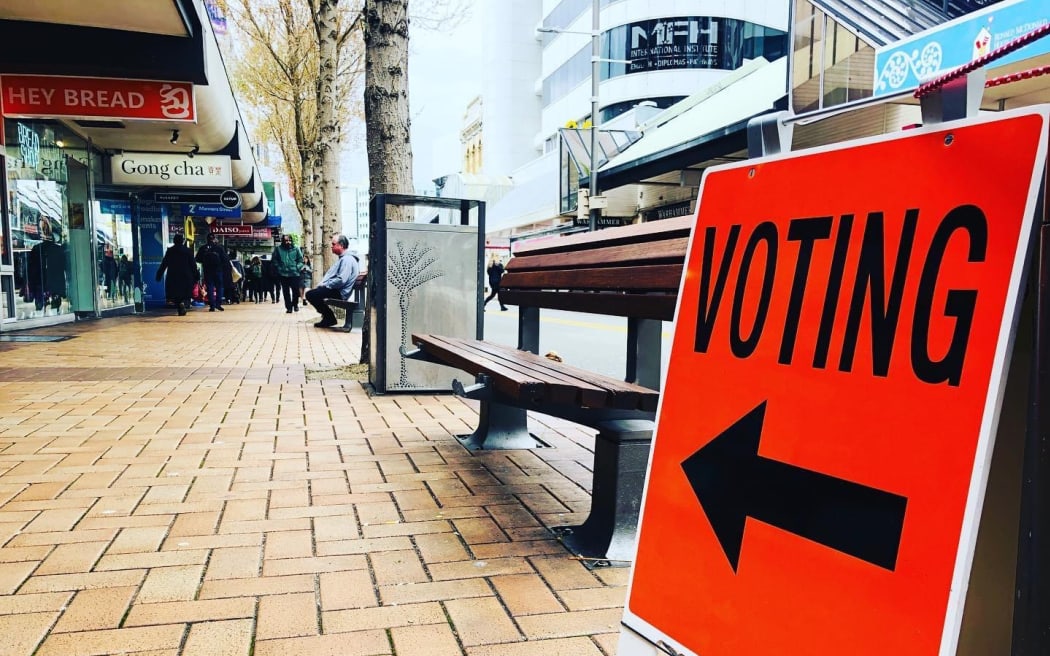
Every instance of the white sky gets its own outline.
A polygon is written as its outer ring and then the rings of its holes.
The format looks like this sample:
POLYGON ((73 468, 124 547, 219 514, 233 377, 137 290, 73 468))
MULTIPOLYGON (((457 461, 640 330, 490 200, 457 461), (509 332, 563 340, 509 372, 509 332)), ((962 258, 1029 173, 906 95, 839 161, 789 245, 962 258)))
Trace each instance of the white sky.
MULTIPOLYGON (((463 0, 468 14, 453 30, 431 31, 410 27, 409 93, 414 182, 417 189, 432 190, 434 178, 461 171, 462 155, 459 137, 467 104, 481 92, 482 37, 480 33, 481 9, 479 0, 463 0)), ((349 147, 342 161, 342 184, 368 186, 368 176, 364 129, 364 124, 350 127, 349 147)))
POLYGON ((462 170, 462 155, 459 137, 467 104, 481 92, 482 38, 480 27, 481 4, 472 0, 467 5, 468 16, 454 30, 438 32, 410 28, 409 81, 409 95, 412 130, 411 136, 414 164, 414 181, 417 188, 433 189, 432 179, 462 170))

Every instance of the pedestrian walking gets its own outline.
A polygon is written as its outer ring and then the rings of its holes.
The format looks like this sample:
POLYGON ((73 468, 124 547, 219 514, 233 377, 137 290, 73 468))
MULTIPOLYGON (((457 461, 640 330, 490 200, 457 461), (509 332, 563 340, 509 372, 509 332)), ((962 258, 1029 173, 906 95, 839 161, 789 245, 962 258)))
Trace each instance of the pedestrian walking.
POLYGON ((335 326, 337 322, 334 311, 323 301, 328 298, 338 298, 346 301, 352 292, 360 271, 359 261, 357 255, 349 250, 349 240, 344 234, 336 234, 331 240, 331 250, 339 258, 336 262, 326 273, 318 287, 311 289, 305 293, 305 299, 322 315, 321 322, 315 323, 315 327, 324 328, 335 326))
POLYGON ((129 302, 132 288, 133 270, 132 263, 128 258, 126 254, 121 254, 118 263, 118 278, 120 293, 125 303, 129 302))
POLYGON ((281 238, 280 245, 275 248, 271 256, 276 272, 280 279, 282 292, 287 313, 298 312, 299 308, 301 271, 304 265, 304 259, 302 253, 293 243, 290 235, 284 234, 281 238))
POLYGON ((193 254, 189 248, 184 245, 183 235, 174 235, 172 239, 173 245, 167 249, 156 274, 156 279, 159 283, 163 277, 165 285, 165 295, 168 301, 174 304, 177 308, 179 316, 184 316, 191 301, 197 273, 197 268, 193 254))
POLYGON ((107 298, 111 299, 115 299, 117 295, 118 265, 112 247, 107 245, 104 250, 104 253, 101 265, 102 276, 107 298))
POLYGON ((265 259, 261 261, 262 269, 261 289, 264 303, 268 296, 272 304, 276 303, 279 292, 279 278, 276 273, 272 259, 265 259))
POLYGON ((305 299, 305 292, 312 287, 312 279, 313 271, 308 261, 304 263, 300 276, 300 296, 305 299))
POLYGON ((247 291, 249 301, 257 303, 262 302, 262 264, 259 256, 253 256, 245 270, 245 284, 247 291))
MULTIPOLYGON (((491 299, 497 298, 504 270, 504 266, 499 260, 497 256, 493 255, 487 270, 490 292, 489 296, 485 298, 483 305, 484 308, 491 299)), ((501 311, 506 311, 509 309, 498 299, 501 311)))
POLYGON ((213 233, 208 234, 206 244, 199 249, 195 259, 202 265, 202 282, 206 290, 210 306, 209 311, 224 311, 222 304, 224 293, 224 281, 230 266, 225 250, 217 242, 217 236, 213 233))

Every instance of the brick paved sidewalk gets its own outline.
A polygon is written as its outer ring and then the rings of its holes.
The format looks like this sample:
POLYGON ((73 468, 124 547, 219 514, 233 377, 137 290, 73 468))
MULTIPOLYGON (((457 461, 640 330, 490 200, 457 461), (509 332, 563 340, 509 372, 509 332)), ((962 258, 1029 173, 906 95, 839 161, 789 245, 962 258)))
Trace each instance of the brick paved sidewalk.
POLYGON ((628 573, 626 568, 587 569, 555 540, 546 527, 581 522, 589 506, 592 435, 570 424, 549 421, 541 437, 554 448, 470 454, 453 439, 476 424, 476 409, 453 396, 370 396, 356 381, 312 380, 311 371, 358 361, 360 335, 313 329, 314 311, 287 315, 280 304, 241 305, 214 314, 196 309, 184 318, 164 313, 63 325, 30 333, 76 336, 60 343, 0 343, 0 655, 70 656, 79 654, 314 656, 330 654, 420 656, 585 656, 614 653, 628 573))

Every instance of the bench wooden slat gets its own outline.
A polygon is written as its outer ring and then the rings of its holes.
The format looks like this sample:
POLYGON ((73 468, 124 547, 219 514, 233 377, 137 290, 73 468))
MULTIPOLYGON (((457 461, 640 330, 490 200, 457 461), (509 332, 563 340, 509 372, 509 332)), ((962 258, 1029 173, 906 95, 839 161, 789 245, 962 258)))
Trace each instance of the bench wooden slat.
POLYGON ((665 264, 667 265, 562 269, 517 272, 505 274, 501 283, 501 289, 514 290, 531 289, 570 290, 611 290, 636 292, 677 290, 681 279, 683 268, 683 264, 665 264))
POLYGON ((430 335, 413 335, 413 343, 424 345, 426 351, 439 358, 450 366, 458 368, 475 376, 482 373, 490 374, 497 390, 506 395, 531 401, 542 398, 545 386, 542 381, 526 376, 498 361, 480 357, 474 352, 464 350, 454 343, 438 336, 430 335))
MULTIPOLYGON (((580 376, 571 373, 558 363, 544 357, 537 362, 535 354, 492 343, 475 341, 471 345, 481 352, 494 355, 509 352, 516 354, 517 360, 526 372, 534 373, 537 377, 545 376, 555 380, 554 385, 567 391, 570 400, 566 402, 587 407, 619 407, 618 404, 631 403, 628 407, 637 407, 637 402, 624 398, 616 399, 606 387, 599 384, 594 384, 580 376)), ((564 402, 551 398, 555 402, 564 402)))
MULTIPOLYGON (((636 409, 655 410, 655 401, 658 397, 658 392, 645 387, 552 360, 542 356, 508 346, 485 341, 454 339, 458 346, 475 350, 485 355, 497 358, 504 356, 512 359, 527 370, 534 372, 537 379, 549 378, 570 383, 574 389, 590 389, 600 393, 584 404, 580 398, 573 402, 589 407, 614 407, 618 409, 636 409), (642 397, 651 397, 654 404, 650 407, 643 407, 642 397)), ((446 337, 430 336, 431 338, 451 339, 446 337)))
POLYGON ((663 294, 656 295, 607 293, 599 292, 550 292, 501 289, 499 296, 502 303, 520 306, 617 316, 673 321, 677 295, 663 294))
POLYGON ((533 244, 526 242, 519 244, 515 252, 515 257, 546 253, 552 253, 564 251, 586 251, 591 242, 601 242, 603 247, 623 243, 641 243, 676 237, 689 237, 696 218, 692 215, 632 225, 561 237, 537 242, 533 244))
POLYGON ((534 398, 556 403, 577 404, 582 393, 588 393, 591 398, 598 397, 597 402, 604 407, 607 393, 604 389, 585 384, 585 388, 581 389, 581 381, 572 379, 571 383, 551 369, 538 366, 533 362, 528 361, 528 357, 535 357, 535 354, 511 348, 501 349, 482 349, 483 342, 450 338, 444 336, 428 335, 421 342, 442 341, 464 353, 470 353, 480 360, 489 360, 499 362, 508 369, 516 371, 521 375, 538 380, 545 386, 534 398))
POLYGON ((510 260, 506 268, 508 274, 539 269, 567 269, 584 268, 590 266, 610 266, 640 264, 657 264, 665 261, 682 263, 688 247, 688 236, 640 244, 626 244, 602 248, 595 248, 587 250, 523 256, 518 254, 510 260))

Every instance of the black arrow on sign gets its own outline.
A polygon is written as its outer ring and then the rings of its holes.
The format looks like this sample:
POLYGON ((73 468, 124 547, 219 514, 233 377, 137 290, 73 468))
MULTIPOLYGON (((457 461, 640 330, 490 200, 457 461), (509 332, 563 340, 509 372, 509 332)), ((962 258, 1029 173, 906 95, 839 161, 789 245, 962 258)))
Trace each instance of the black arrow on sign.
POLYGON ((908 499, 901 496, 759 456, 758 451, 766 406, 763 402, 683 462, 682 467, 734 571, 738 568, 746 517, 750 517, 891 571, 895 569, 908 499))

